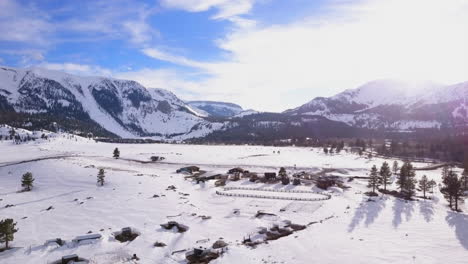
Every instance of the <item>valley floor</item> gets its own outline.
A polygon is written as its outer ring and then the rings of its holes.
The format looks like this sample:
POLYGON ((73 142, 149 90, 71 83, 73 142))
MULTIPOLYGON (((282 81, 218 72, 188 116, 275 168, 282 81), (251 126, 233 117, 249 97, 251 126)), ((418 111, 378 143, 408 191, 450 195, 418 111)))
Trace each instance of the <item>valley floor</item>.
MULTIPOLYGON (((0 142, 0 219, 13 218, 17 223, 18 231, 12 244, 13 249, 0 253, 0 263, 51 263, 68 254, 76 254, 95 263, 134 263, 129 260, 134 253, 141 259, 137 263, 185 263, 185 254, 173 252, 200 246, 209 247, 220 238, 229 244, 227 252, 211 263, 461 263, 468 262, 468 214, 451 212, 437 187, 430 200, 406 201, 382 194, 368 202, 366 181, 357 179, 348 183, 349 189, 330 188, 326 193, 331 195, 331 199, 323 201, 293 201, 221 196, 215 193, 223 188, 214 186, 214 180, 199 184, 185 179, 184 175, 175 173, 176 169, 188 165, 196 165, 209 172, 221 173, 238 166, 260 173, 276 171, 285 166, 288 172, 307 171, 318 172, 324 168, 333 169, 331 174, 345 177, 366 176, 373 164, 380 166, 384 160, 377 158, 371 160, 344 152, 332 156, 324 154, 321 149, 290 147, 175 145, 165 144, 146 144, 136 145, 98 143, 82 138, 70 138, 65 136, 16 145, 9 141, 0 142), (314 222, 305 229, 274 241, 251 248, 241 244, 243 239, 255 233, 259 227, 270 227, 284 220, 303 225, 314 222), (102 234, 102 239, 91 243, 73 244, 68 242, 64 247, 44 246, 45 240, 59 238, 67 241, 89 232, 102 234), (122 243, 114 239, 112 233, 124 227, 132 227, 142 234, 133 241, 122 243), (19 192, 21 174, 31 171, 35 178, 34 189, 30 192, 19 192), (184 233, 163 230, 159 225, 172 220, 187 225, 190 229, 184 233), (102 187, 95 185, 98 167, 106 170, 106 183, 102 187), (150 156, 165 156, 164 162, 147 163, 150 156), (116 146, 120 149, 121 159, 112 159, 112 152, 116 146), (255 217, 259 210, 276 215, 261 218, 255 217), (165 243, 167 247, 153 247, 156 241, 165 243), (205 220, 200 216, 212 216, 205 220), (168 189, 172 184, 176 190, 168 189)), ((236 182, 228 182, 227 187, 255 187, 294 190, 321 191, 312 186, 253 183, 243 179, 236 182)), ((441 183, 441 169, 430 171, 417 171, 418 178, 424 174, 441 183)), ((235 190, 240 194, 252 193, 247 190, 235 190)), ((308 197, 308 193, 300 193, 296 197, 308 197)), ((467 213, 468 207, 462 204, 462 210, 467 213)), ((416 163, 417 168, 428 164, 416 163)))

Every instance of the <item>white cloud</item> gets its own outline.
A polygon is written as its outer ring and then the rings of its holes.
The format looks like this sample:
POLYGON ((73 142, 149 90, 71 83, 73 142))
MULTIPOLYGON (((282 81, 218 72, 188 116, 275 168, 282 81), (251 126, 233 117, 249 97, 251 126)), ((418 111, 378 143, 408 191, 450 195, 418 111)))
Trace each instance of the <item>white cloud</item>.
POLYGON ((95 65, 80 64, 74 63, 51 63, 45 62, 38 65, 39 66, 47 69, 61 71, 66 72, 72 74, 87 76, 112 76, 112 71, 108 69, 95 65))
POLYGON ((207 63, 198 62, 187 58, 183 56, 175 55, 158 48, 145 48, 141 50, 141 52, 148 56, 159 60, 166 61, 181 65, 193 67, 198 68, 203 68, 207 67, 207 63))
POLYGON ((180 77, 183 76, 190 77, 186 75, 173 69, 153 69, 145 68, 140 70, 134 71, 130 71, 114 73, 113 77, 123 79, 134 80, 138 82, 144 86, 148 88, 161 88, 169 90, 173 92, 182 99, 187 100, 196 98, 200 98, 201 95, 195 91, 200 90, 200 84, 180 77))
MULTIPOLYGON (((304 103, 316 96, 328 96, 348 88, 353 88, 372 79, 385 78, 420 80, 431 80, 444 83, 467 81, 466 66, 468 59, 468 15, 468 1, 458 0, 383 0, 381 1, 332 1, 325 15, 310 17, 290 24, 261 27, 240 28, 218 41, 219 47, 231 54, 230 59, 210 64, 195 62, 185 58, 159 58, 185 65, 192 65, 210 73, 212 77, 199 82, 197 93, 205 94, 209 97, 216 93, 217 99, 232 100, 250 108, 278 111, 304 103)), ((193 1, 179 1, 185 3, 193 1)))
POLYGON ((248 13, 252 8, 254 4, 255 0, 162 0, 161 2, 163 6, 168 7, 166 8, 180 9, 191 12, 199 12, 206 11, 213 8, 217 10, 217 14, 212 18, 217 19, 224 19, 241 15, 248 13))
POLYGON ((47 15, 32 6, 22 6, 14 0, 2 0, 0 3, 0 41, 25 42, 33 42, 37 45, 46 45, 48 42, 47 38, 52 31, 53 25, 47 21, 47 15))
POLYGON ((128 20, 130 21, 125 21, 122 25, 124 29, 128 32, 131 38, 130 39, 133 43, 138 44, 145 44, 151 42, 156 31, 147 23, 141 20, 139 21, 134 21, 128 20))

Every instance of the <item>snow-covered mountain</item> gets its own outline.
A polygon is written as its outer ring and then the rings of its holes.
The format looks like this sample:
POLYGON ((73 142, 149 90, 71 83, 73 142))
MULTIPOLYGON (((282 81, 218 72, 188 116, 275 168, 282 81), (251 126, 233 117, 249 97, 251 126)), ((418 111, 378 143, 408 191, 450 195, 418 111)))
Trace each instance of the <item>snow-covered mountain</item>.
POLYGON ((410 130, 415 128, 454 127, 468 123, 467 105, 468 95, 468 82, 447 86, 426 82, 415 82, 411 83, 391 80, 377 80, 366 84, 356 89, 350 89, 331 97, 319 97, 297 108, 283 112, 289 115, 315 115, 322 116, 335 121, 340 121, 352 126, 366 128, 380 128, 400 130, 410 130))
POLYGON ((124 137, 150 136, 155 138, 170 139, 179 139, 203 136, 223 126, 223 123, 206 122, 200 114, 170 92, 162 89, 147 89, 135 81, 113 79, 113 78, 77 76, 60 72, 37 68, 18 69, 7 67, 0 67, 0 110, 11 111, 18 113, 41 114, 64 117, 70 119, 93 122, 111 133, 124 137))

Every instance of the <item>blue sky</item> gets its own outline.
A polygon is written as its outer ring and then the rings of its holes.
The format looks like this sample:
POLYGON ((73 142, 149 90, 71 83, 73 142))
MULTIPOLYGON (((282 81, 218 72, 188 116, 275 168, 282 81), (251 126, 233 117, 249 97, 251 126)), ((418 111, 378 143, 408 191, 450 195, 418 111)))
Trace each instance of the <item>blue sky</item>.
POLYGON ((272 0, 159 0, 134 1, 130 0, 50 0, 46 1, 2 0, 0 4, 0 64, 15 67, 37 66, 84 75, 102 75, 136 80, 148 87, 157 87, 171 90, 183 99, 232 101, 245 107, 268 111, 279 111, 298 106, 318 96, 329 96, 375 79, 388 78, 415 80, 431 80, 444 83, 452 83, 468 80, 466 69, 468 38, 466 34, 468 3, 462 0, 272 0))

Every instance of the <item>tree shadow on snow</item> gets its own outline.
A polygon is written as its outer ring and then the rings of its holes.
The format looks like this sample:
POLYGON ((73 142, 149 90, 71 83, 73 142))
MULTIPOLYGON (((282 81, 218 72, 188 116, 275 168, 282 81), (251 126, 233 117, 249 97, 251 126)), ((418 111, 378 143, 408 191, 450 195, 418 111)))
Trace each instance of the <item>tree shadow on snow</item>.
POLYGON ((402 221, 402 216, 405 215, 406 221, 409 221, 411 218, 414 210, 413 205, 414 207, 414 202, 400 199, 396 199, 395 198, 393 207, 394 215, 392 223, 394 228, 398 228, 402 221))
POLYGON ((449 225, 450 226, 455 228, 455 234, 461 245, 467 250, 468 250, 468 215, 467 215, 460 213, 449 211, 446 220, 449 225))
POLYGON ((433 202, 430 200, 424 200, 419 202, 419 206, 420 212, 423 216, 426 222, 431 222, 433 218, 434 212, 433 206, 433 202))
POLYGON ((373 200, 369 200, 366 196, 356 210, 351 222, 348 228, 348 232, 353 232, 356 227, 363 221, 366 227, 367 227, 373 223, 385 206, 386 198, 374 198, 373 200))

